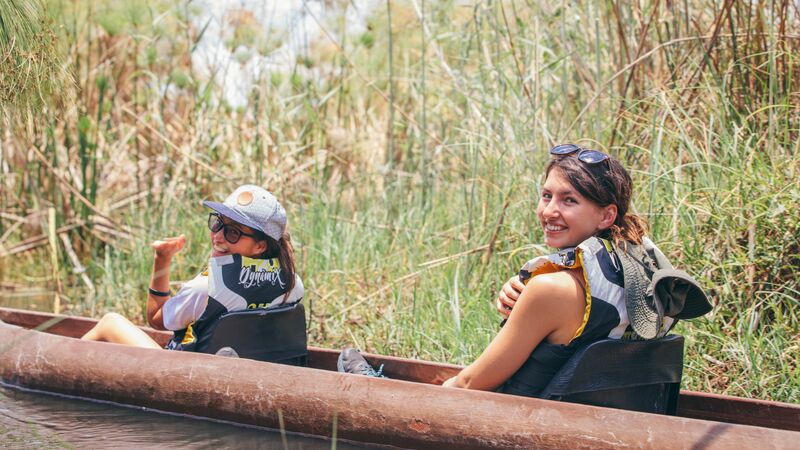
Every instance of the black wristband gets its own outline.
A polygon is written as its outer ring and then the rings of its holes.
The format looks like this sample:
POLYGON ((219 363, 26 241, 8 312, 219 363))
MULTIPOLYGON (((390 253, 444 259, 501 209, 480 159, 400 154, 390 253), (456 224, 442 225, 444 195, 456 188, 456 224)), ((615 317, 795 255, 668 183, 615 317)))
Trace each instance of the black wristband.
POLYGON ((167 292, 161 291, 156 290, 152 288, 148 288, 149 294, 159 297, 169 297, 172 295, 171 294, 168 290, 167 292))

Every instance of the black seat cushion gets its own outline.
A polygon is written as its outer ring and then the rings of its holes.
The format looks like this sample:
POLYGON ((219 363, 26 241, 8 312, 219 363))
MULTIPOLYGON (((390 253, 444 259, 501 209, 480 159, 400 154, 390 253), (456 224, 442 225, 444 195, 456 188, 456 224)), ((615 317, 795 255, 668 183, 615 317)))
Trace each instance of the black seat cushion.
POLYGON ((657 340, 634 341, 607 339, 594 342, 578 350, 555 375, 539 396, 543 398, 656 413, 674 414, 677 408, 677 399, 682 373, 684 338, 679 335, 669 335, 657 340))
POLYGON ((231 347, 243 358, 272 362, 279 362, 303 365, 307 352, 307 340, 304 307, 300 302, 273 308, 230 312, 220 317, 213 326, 208 328, 209 338, 200 340, 208 342, 200 351, 204 353, 216 353, 221 347, 231 347))

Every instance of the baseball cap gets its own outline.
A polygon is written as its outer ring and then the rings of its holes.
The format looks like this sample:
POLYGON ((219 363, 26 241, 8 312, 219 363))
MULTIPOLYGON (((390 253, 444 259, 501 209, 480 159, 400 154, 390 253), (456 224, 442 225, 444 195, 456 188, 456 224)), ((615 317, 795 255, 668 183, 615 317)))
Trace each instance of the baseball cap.
POLYGON ((258 186, 249 184, 240 186, 221 203, 204 200, 203 205, 227 217, 236 222, 262 232, 276 241, 281 238, 286 228, 287 220, 285 209, 270 192, 258 186))

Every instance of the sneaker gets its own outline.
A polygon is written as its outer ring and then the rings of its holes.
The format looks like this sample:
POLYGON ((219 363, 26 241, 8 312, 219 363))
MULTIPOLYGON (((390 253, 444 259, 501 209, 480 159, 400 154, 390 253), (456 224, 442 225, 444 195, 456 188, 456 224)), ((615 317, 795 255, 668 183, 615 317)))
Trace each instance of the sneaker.
POLYGON ((238 354, 233 348, 229 347, 222 347, 214 354, 218 356, 229 357, 238 358, 239 356, 238 354))
POLYGON ((360 353, 359 351, 353 348, 345 348, 340 354, 337 363, 337 368, 339 372, 363 375, 373 377, 384 378, 386 377, 382 374, 383 368, 382 364, 377 372, 365 359, 360 353))

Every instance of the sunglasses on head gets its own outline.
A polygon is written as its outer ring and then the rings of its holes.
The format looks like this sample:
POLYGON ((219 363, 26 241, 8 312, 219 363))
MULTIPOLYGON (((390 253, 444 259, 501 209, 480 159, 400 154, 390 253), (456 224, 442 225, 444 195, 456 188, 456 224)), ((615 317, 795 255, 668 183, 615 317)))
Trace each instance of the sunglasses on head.
POLYGON ((562 156, 570 155, 578 151, 578 156, 579 161, 592 165, 601 163, 609 159, 609 155, 606 154, 597 150, 585 149, 574 144, 562 144, 554 147, 549 151, 551 155, 562 156))
POLYGON ((255 239, 258 237, 254 234, 247 234, 231 224, 226 224, 224 223, 220 214, 211 212, 209 215, 208 220, 208 228, 213 234, 223 229, 223 235, 226 241, 233 245, 238 242, 242 236, 250 237, 255 239))

